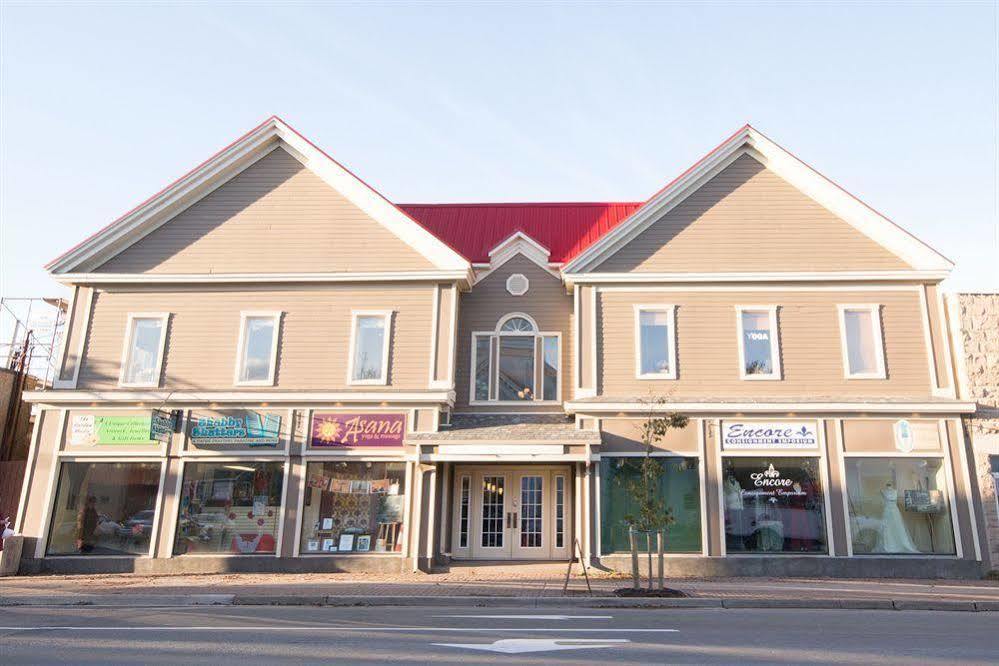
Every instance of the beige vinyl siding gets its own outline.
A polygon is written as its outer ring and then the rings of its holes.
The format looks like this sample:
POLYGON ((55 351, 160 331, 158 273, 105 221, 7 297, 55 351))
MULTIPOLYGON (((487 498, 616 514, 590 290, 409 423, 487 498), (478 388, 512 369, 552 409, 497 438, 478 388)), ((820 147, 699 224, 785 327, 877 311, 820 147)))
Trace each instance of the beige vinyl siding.
MULTIPOLYGON (((560 279, 550 274, 525 257, 518 255, 474 286, 471 291, 460 295, 458 351, 456 360, 457 378, 456 408, 468 407, 472 332, 493 332, 500 318, 512 312, 522 312, 534 318, 542 332, 561 332, 561 400, 565 399, 574 378, 571 371, 572 333, 572 301, 560 279), (526 276, 530 283, 529 291, 522 296, 512 296, 506 289, 506 279, 516 272, 526 276)), ((512 406, 505 404, 495 408, 500 411, 528 411, 542 409, 560 411, 560 406, 539 407, 525 401, 512 406)), ((490 411, 488 406, 474 405, 474 411, 490 411)))
POLYGON ((174 390, 233 390, 241 311, 282 311, 275 388, 302 390, 337 390, 348 388, 346 380, 352 310, 393 310, 387 387, 360 386, 357 390, 388 389, 425 390, 428 385, 429 369, 428 338, 431 332, 433 284, 409 284, 395 285, 303 285, 296 288, 261 286, 255 288, 193 287, 188 291, 175 288, 110 288, 97 292, 80 378, 79 389, 116 389, 128 312, 170 312, 161 386, 174 390))
POLYGON ((434 269, 428 260, 337 192, 280 147, 98 268, 98 272, 188 274, 193 273, 330 272, 396 271, 434 269))
POLYGON ((600 394, 611 397, 642 397, 652 391, 678 399, 718 400, 732 397, 751 399, 824 399, 876 397, 923 398, 930 397, 930 376, 918 287, 902 290, 868 291, 689 291, 647 292, 601 290, 598 295, 600 312, 598 347, 601 375, 600 394), (837 304, 868 304, 880 304, 886 353, 887 379, 845 379, 837 304), (676 305, 677 332, 676 337, 678 378, 674 380, 636 380, 634 304, 676 305), (783 380, 740 380, 736 305, 771 305, 778 305, 778 323, 783 380))
POLYGON ((751 157, 744 154, 596 268, 599 272, 704 272, 881 270, 910 268, 905 262, 805 195, 751 157))
MULTIPOLYGON (((642 426, 647 421, 643 418, 621 419, 601 419, 600 426, 602 443, 600 451, 602 455, 610 455, 616 453, 645 453, 645 445, 642 440, 642 426)), ((699 420, 692 419, 686 428, 678 430, 671 430, 665 438, 653 447, 656 449, 670 451, 685 455, 698 455, 699 449, 698 431, 701 426, 699 420)))

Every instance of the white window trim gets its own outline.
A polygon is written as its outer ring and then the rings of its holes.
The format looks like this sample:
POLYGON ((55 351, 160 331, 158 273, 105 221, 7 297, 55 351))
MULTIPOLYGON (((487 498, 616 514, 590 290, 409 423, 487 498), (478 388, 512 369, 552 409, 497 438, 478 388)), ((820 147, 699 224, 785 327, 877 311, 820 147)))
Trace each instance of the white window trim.
POLYGON ((128 313, 127 322, 121 357, 119 379, 118 385, 122 387, 135 388, 151 388, 158 387, 162 378, 162 373, 168 325, 170 313, 154 312, 156 313, 128 313), (125 380, 128 366, 130 359, 135 319, 159 319, 161 323, 161 333, 155 365, 155 379, 150 382, 129 382, 125 380))
POLYGON ((677 376, 676 331, 676 305, 645 305, 635 304, 634 309, 634 333, 635 355, 635 378, 639 380, 675 380, 677 376), (667 355, 670 369, 664 373, 642 373, 641 328, 641 316, 642 312, 665 312, 668 316, 667 355))
POLYGON ((275 380, 278 344, 278 340, 280 333, 280 324, 283 313, 279 311, 241 311, 234 378, 234 386, 273 386, 275 380), (268 377, 262 380, 241 380, 240 376, 245 360, 245 351, 247 318, 271 318, 274 322, 274 333, 270 353, 270 363, 268 377))
POLYGON ((516 297, 522 296, 528 292, 530 288, 530 282, 528 278, 521 273, 513 273, 506 279, 506 289, 509 294, 516 297), (524 283, 524 286, 522 290, 515 289, 511 286, 511 282, 518 277, 522 279, 524 283))
POLYGON ((391 334, 394 312, 393 310, 352 310, 351 325, 349 341, 349 354, 347 374, 347 385, 387 385, 389 354, 391 343, 391 334), (381 364, 381 374, 378 378, 368 379, 354 379, 355 348, 358 318, 364 316, 376 316, 384 318, 385 327, 381 364))
MULTIPOLYGON (((561 332, 553 331, 549 332, 541 331, 533 317, 521 312, 512 312, 501 317, 493 331, 472 331, 471 338, 469 384, 469 405, 536 405, 552 405, 561 404, 563 368, 561 332), (556 338, 558 364, 556 380, 556 400, 535 399, 510 401, 498 399, 498 386, 495 386, 492 359, 493 346, 492 339, 496 338, 496 366, 497 373, 500 356, 499 338, 508 336, 532 336, 535 340, 535 353, 537 358, 538 341, 548 337, 556 338), (483 336, 490 340, 489 395, 497 395, 496 399, 478 400, 475 396, 475 375, 477 360, 476 339, 483 336), (503 324, 516 317, 523 318, 531 324, 534 330, 530 331, 502 331, 503 324)), ((540 346, 541 351, 540 355, 541 363, 535 363, 534 374, 534 394, 543 396, 543 357, 543 341, 540 346)))
POLYGON ((735 305, 737 324, 737 334, 739 354, 739 364, 740 378, 744 380, 782 380, 782 370, 780 360, 780 339, 777 316, 777 305, 735 305), (744 343, 743 318, 743 312, 768 312, 771 338, 770 342, 771 364, 772 372, 765 374, 747 374, 744 343))
POLYGON ((880 311, 882 306, 878 304, 865 303, 863 304, 837 304, 840 333, 841 352, 844 372, 844 377, 848 379, 887 379, 884 352, 884 345, 880 311), (873 331, 873 337, 875 348, 876 370, 872 372, 851 374, 849 362, 849 351, 845 323, 845 314, 846 310, 865 310, 870 312, 873 331))

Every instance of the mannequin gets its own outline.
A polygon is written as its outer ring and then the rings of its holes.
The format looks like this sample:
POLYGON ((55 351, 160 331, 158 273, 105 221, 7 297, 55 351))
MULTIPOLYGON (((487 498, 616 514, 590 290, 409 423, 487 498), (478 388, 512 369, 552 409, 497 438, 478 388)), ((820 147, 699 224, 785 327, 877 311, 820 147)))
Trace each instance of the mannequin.
POLYGON ((884 502, 879 538, 873 552, 884 553, 916 553, 920 552, 910 537, 897 504, 898 492, 891 483, 887 483, 881 492, 884 502))
POLYGON ((727 509, 736 509, 740 510, 744 508, 742 494, 742 489, 740 485, 733 475, 729 474, 725 479, 724 488, 724 493, 725 505, 727 509))

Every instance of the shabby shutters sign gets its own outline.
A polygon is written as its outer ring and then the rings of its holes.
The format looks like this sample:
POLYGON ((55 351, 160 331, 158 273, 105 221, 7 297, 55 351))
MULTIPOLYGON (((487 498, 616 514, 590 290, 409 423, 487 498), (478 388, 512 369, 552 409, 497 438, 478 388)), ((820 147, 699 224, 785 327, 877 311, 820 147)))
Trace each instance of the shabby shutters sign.
POLYGON ((748 421, 723 421, 722 426, 722 450, 739 450, 743 449, 756 450, 782 449, 813 450, 818 448, 818 439, 816 423, 811 421, 776 421, 770 422, 748 421))
POLYGON ((280 441, 281 415, 271 413, 262 413, 248 410, 232 415, 216 415, 210 416, 192 415, 191 443, 197 446, 223 446, 230 445, 256 447, 276 447, 280 441))
POLYGON ((157 443, 151 437, 152 414, 142 415, 116 416, 84 414, 73 415, 70 425, 69 441, 71 446, 130 445, 147 445, 157 443))
POLYGON ((313 416, 310 441, 312 447, 323 448, 354 447, 402 447, 406 428, 406 415, 387 413, 315 413, 313 416))

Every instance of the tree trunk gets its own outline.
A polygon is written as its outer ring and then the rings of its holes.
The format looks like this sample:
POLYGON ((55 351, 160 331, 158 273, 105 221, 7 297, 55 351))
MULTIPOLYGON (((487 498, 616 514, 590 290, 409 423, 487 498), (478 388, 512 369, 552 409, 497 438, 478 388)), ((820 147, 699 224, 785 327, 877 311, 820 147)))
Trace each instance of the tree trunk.
POLYGON ((663 591, 664 588, 664 537, 663 530, 659 529, 657 533, 658 571, 658 588, 663 591))
POLYGON ((653 553, 652 542, 652 532, 646 532, 647 557, 648 567, 648 589, 650 592, 653 588, 653 558, 652 551, 653 553))
POLYGON ((630 543, 633 585, 634 590, 640 589, 639 574, 639 566, 638 557, 636 536, 634 528, 629 527, 629 539, 630 543))

